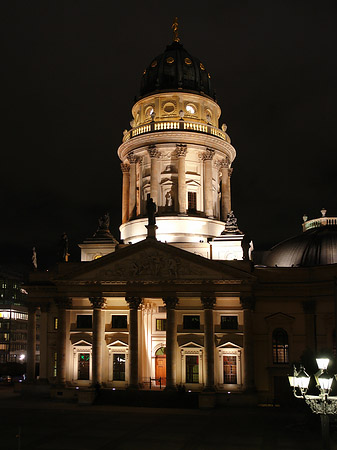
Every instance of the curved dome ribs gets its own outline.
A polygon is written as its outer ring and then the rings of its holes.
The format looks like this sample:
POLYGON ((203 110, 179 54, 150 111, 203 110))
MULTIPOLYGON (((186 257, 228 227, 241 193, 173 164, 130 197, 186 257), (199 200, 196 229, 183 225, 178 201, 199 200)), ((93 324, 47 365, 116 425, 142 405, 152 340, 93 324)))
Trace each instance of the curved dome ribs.
POLYGON ((140 98, 144 97, 153 93, 160 91, 180 90, 197 93, 202 93, 214 99, 215 99, 215 92, 212 87, 210 77, 204 65, 196 58, 190 55, 179 42, 174 42, 167 46, 165 52, 155 58, 143 73, 140 92, 140 98))

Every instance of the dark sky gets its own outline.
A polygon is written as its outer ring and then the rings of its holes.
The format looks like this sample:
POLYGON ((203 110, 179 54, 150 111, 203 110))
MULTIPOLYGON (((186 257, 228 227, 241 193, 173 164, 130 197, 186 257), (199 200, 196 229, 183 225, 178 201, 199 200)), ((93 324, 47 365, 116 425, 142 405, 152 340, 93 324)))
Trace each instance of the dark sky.
POLYGON ((71 260, 79 259, 78 243, 95 232, 98 217, 106 211, 111 212, 111 231, 118 238, 121 213, 121 175, 116 151, 121 142, 123 130, 129 127, 134 96, 138 93, 142 71, 172 40, 171 25, 175 15, 179 17, 180 36, 184 47, 203 62, 211 75, 222 112, 221 122, 228 124, 228 133, 237 152, 232 179, 232 204, 241 229, 251 235, 257 248, 263 249, 300 232, 303 212, 315 218, 324 205, 330 215, 337 216, 336 192, 337 50, 337 4, 335 0, 215 1, 141 1, 116 2, 111 0, 45 1, 39 4, 32 1, 12 1, 1 13, 5 38, 3 58, 4 79, 2 107, 6 117, 1 135, 1 263, 30 262, 32 245, 37 247, 40 266, 44 267, 55 259, 55 246, 62 232, 67 231, 71 244, 71 260))

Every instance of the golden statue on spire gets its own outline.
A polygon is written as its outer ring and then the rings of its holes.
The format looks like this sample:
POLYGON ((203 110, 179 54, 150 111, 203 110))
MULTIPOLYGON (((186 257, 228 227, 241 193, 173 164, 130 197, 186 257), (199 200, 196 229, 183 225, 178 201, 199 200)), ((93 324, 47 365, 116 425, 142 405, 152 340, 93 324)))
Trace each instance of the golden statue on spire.
POLYGON ((173 32, 173 41, 175 42, 179 42, 180 40, 180 38, 178 36, 178 19, 179 18, 175 17, 174 21, 171 28, 172 28, 173 32))

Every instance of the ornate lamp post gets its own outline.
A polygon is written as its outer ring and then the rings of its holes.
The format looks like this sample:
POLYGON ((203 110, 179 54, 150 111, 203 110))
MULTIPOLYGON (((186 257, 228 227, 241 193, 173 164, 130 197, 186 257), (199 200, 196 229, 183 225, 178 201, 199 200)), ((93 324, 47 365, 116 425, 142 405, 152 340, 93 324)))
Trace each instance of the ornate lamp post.
POLYGON ((311 377, 305 372, 305 368, 301 365, 299 372, 294 365, 294 374, 288 376, 290 385, 293 389, 294 396, 305 400, 305 401, 310 407, 313 413, 320 414, 321 420, 322 439, 323 443, 323 449, 328 450, 330 449, 329 427, 329 415, 337 414, 337 396, 330 396, 331 388, 334 376, 337 381, 337 374, 330 376, 327 370, 330 360, 327 358, 317 358, 316 360, 319 370, 314 376, 316 381, 316 385, 319 391, 319 395, 308 395, 307 393, 311 377))

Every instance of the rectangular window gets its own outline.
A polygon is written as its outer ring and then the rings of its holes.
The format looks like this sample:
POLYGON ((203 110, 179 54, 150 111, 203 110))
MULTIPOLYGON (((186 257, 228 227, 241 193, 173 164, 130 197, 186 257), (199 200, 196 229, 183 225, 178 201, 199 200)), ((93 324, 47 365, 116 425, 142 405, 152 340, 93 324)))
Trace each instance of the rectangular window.
POLYGON ((78 379, 81 380, 89 380, 90 357, 90 353, 79 353, 78 356, 78 379))
POLYGON ((125 381, 125 354, 113 354, 113 380, 116 381, 125 381))
POLYGON ((166 329, 166 319, 156 319, 156 331, 165 331, 166 329))
POLYGON ((92 316, 90 315, 77 315, 77 328, 92 328, 92 316))
POLYGON ((221 316, 221 329, 232 329, 237 330, 238 328, 238 317, 236 316, 221 316))
POLYGON ((188 210, 191 211, 196 211, 197 209, 197 196, 196 192, 188 192, 188 210))
POLYGON ((127 328, 127 315, 112 315, 111 318, 111 327, 114 328, 127 328))
POLYGON ((57 330, 58 328, 58 317, 54 317, 54 330, 57 330))
POLYGON ((53 372, 53 376, 56 377, 57 375, 57 354, 55 351, 54 356, 53 372))
POLYGON ((183 328, 186 329, 200 329, 200 316, 198 315, 185 315, 187 316, 183 316, 183 328))
POLYGON ((186 383, 199 383, 199 357, 197 356, 188 356, 190 355, 186 356, 186 383))
POLYGON ((237 384, 237 371, 236 360, 236 356, 224 356, 223 359, 224 380, 224 384, 237 384))

